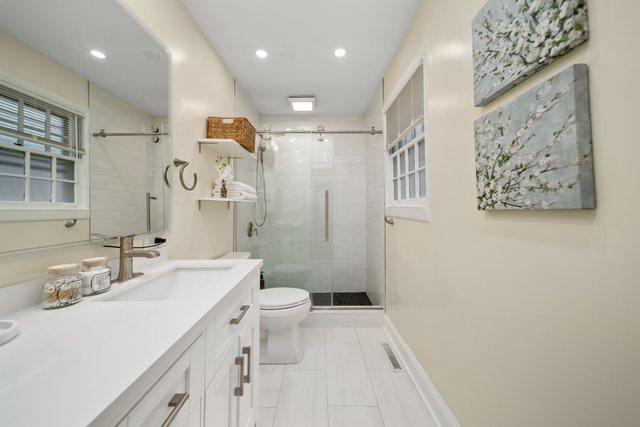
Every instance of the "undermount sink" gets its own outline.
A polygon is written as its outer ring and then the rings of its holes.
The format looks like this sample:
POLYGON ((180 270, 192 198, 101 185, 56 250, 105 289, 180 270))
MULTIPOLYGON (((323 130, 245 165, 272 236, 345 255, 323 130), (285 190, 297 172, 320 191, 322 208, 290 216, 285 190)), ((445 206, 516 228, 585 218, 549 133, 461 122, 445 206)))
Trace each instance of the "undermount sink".
POLYGON ((111 292, 103 297, 96 300, 108 302, 111 301, 150 301, 179 300, 197 297, 199 291, 216 284, 218 280, 229 272, 234 267, 230 266, 219 266, 221 267, 203 268, 187 268, 177 269, 156 277, 150 278, 149 280, 122 291, 115 289, 118 285, 114 285, 111 292))

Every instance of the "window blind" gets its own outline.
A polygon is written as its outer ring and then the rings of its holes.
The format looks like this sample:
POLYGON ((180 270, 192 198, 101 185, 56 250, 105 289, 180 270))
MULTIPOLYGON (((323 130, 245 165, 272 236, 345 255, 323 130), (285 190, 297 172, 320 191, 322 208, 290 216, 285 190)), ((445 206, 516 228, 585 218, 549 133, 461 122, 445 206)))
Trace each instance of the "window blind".
POLYGON ((0 144, 21 146, 28 149, 43 151, 66 156, 80 158, 85 152, 85 145, 83 129, 84 123, 84 118, 74 113, 13 90, 4 86, 0 86, 0 144))
POLYGON ((396 99, 395 98, 386 113, 387 146, 393 146, 399 139, 415 122, 423 117, 424 113, 424 88, 423 65, 420 65, 407 82, 396 99))

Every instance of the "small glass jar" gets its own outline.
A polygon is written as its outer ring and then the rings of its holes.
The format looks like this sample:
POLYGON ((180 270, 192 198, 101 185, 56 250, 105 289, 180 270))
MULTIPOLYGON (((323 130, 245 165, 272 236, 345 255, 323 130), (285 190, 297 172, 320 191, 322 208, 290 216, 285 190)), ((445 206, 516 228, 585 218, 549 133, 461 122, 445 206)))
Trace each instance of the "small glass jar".
POLYGON ((89 258, 82 261, 83 268, 81 273, 82 279, 82 292, 83 296, 87 296, 102 293, 108 291, 111 286, 111 268, 107 266, 107 257, 96 257, 94 258, 89 258))
POLYGON ((43 287, 43 309, 54 309, 63 307, 74 304, 80 301, 82 297, 82 279, 79 272, 79 264, 63 264, 49 267, 48 270, 49 276, 43 287))

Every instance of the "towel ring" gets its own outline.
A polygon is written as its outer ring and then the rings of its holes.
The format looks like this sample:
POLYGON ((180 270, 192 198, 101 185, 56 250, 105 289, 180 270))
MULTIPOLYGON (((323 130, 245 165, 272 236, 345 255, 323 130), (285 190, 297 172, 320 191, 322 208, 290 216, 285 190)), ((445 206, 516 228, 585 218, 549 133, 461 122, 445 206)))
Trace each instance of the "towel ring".
POLYGON ((190 187, 187 186, 184 180, 184 172, 185 168, 189 165, 189 162, 182 160, 178 159, 174 159, 174 163, 173 161, 175 167, 180 167, 179 176, 180 182, 183 187, 184 188, 189 191, 190 191, 194 190, 197 184, 198 178, 196 173, 194 173, 194 182, 192 186, 190 187))

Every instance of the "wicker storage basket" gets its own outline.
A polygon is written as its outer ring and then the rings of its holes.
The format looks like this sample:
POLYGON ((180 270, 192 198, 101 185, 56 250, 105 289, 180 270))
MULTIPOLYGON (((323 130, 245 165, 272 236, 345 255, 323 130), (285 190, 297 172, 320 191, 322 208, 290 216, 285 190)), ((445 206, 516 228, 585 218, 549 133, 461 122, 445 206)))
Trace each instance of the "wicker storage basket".
POLYGON ((247 118, 243 117, 209 117, 207 120, 207 138, 216 139, 233 139, 244 148, 254 154, 255 148, 256 130, 247 118))

